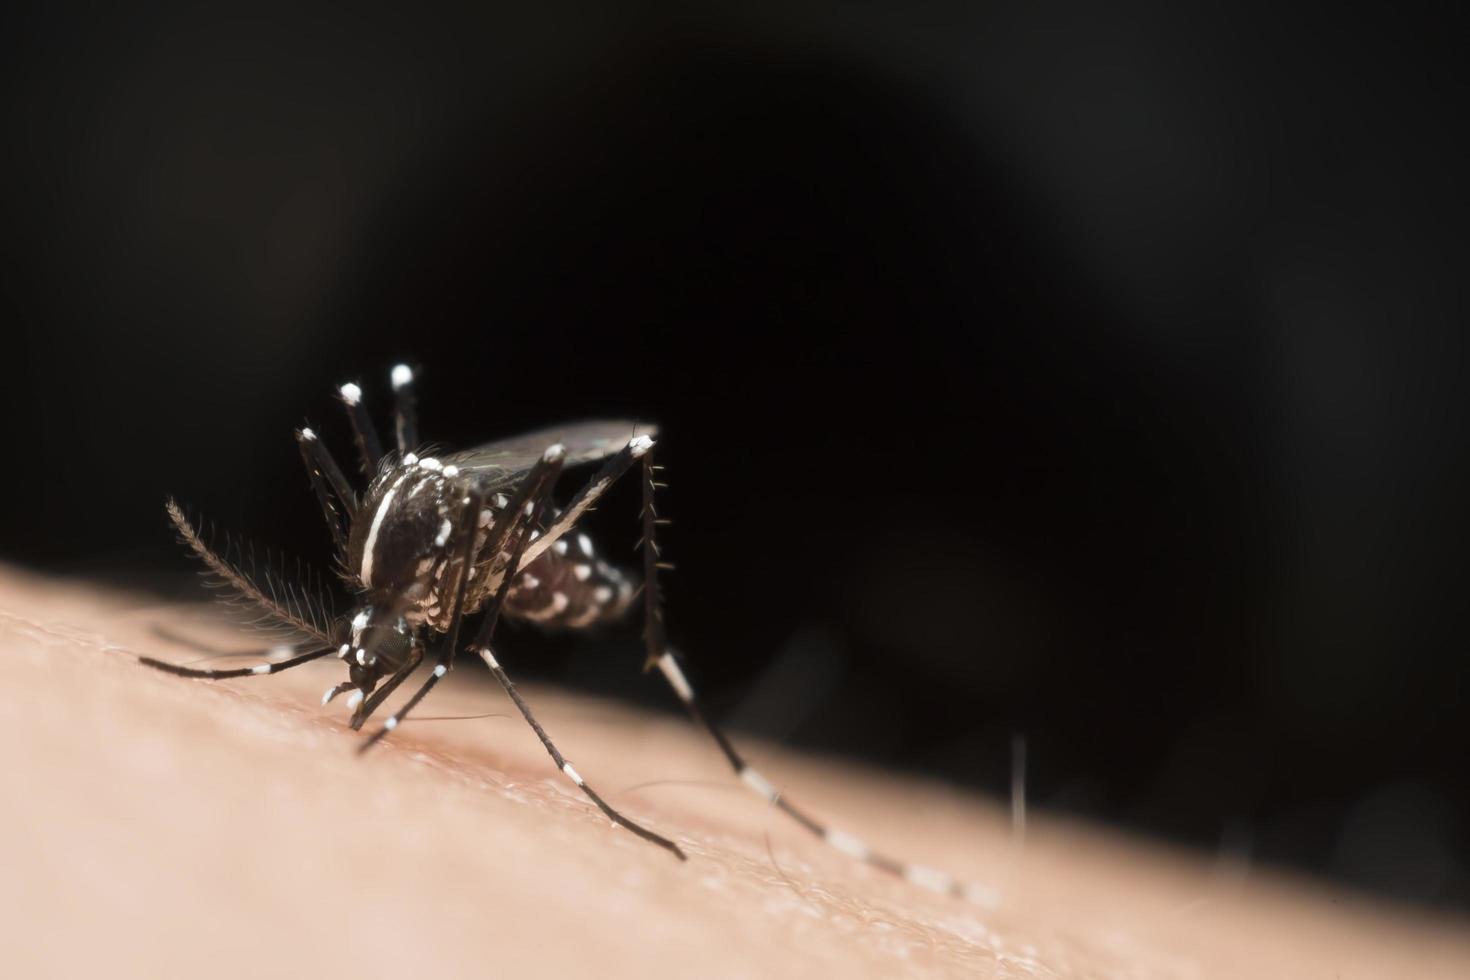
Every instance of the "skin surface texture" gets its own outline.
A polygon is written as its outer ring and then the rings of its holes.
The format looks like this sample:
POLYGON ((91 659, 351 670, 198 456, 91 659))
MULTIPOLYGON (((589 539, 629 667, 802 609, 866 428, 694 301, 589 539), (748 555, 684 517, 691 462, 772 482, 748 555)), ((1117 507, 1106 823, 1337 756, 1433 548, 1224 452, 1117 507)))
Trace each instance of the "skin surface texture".
POLYGON ((657 716, 533 685, 524 693, 577 770, 632 816, 676 840, 690 857, 685 864, 608 823, 558 770, 484 670, 454 670, 421 712, 362 758, 341 704, 320 708, 320 693, 343 673, 332 658, 275 676, 206 683, 140 668, 138 653, 185 663, 201 655, 156 635, 159 625, 218 646, 247 649, 259 638, 221 623, 211 607, 183 608, 0 567, 0 768, 7 784, 0 819, 0 927, 8 977, 106 976, 884 977, 1373 978, 1470 976, 1470 928, 1262 870, 1208 859, 1033 813, 1023 845, 1013 837, 1008 806, 935 784, 743 741, 760 770, 825 820, 894 855, 953 872, 978 885, 979 904, 936 895, 848 859, 796 827, 737 782, 706 736, 673 711, 657 716), (487 712, 501 716, 452 722, 430 718, 487 712))

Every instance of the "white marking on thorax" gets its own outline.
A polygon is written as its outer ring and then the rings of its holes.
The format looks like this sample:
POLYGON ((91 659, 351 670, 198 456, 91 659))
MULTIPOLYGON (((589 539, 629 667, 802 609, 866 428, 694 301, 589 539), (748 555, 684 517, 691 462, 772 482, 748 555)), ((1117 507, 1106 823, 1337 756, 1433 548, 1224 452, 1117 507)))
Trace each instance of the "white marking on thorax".
POLYGON ((371 586, 371 576, 376 540, 382 524, 385 519, 398 488, 408 474, 405 473, 398 478, 385 494, 373 518, 364 547, 360 577, 364 586, 371 586))
POLYGON ((361 388, 356 384, 350 382, 342 385, 339 389, 339 393, 346 404, 354 406, 359 403, 362 397, 362 393, 361 388))

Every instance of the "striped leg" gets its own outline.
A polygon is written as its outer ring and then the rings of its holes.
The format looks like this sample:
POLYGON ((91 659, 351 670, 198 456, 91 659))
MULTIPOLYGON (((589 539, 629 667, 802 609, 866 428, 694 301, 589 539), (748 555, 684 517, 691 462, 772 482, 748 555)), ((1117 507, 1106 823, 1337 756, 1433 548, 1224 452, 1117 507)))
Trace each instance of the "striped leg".
MULTIPOLYGON (((410 647, 409 656, 403 665, 380 687, 371 696, 355 705, 355 709, 350 722, 351 730, 359 731, 367 719, 418 667, 423 662, 424 654, 422 646, 415 640, 410 647)), ((343 685, 339 685, 330 690, 323 698, 323 706, 332 699, 343 685)))
MULTIPOLYGON (((526 478, 502 513, 507 517, 497 522, 482 550, 489 555, 499 554, 509 535, 517 532, 513 554, 494 597, 488 606, 480 633, 488 636, 492 632, 533 527, 538 521, 562 467, 561 446, 552 446, 526 478), (533 514, 528 522, 516 518, 525 513, 528 500, 533 514)), ((413 696, 358 748, 359 753, 365 752, 392 731, 453 667, 457 651, 467 589, 473 562, 478 521, 484 502, 479 492, 471 492, 460 516, 456 533, 462 542, 461 573, 456 589, 451 624, 431 675, 413 696)), ((383 700, 375 694, 374 708, 383 700)))
POLYGON ((331 652, 331 647, 323 649, 316 649, 282 661, 268 662, 249 667, 226 669, 198 669, 177 665, 145 656, 138 656, 137 661, 142 664, 169 673, 184 677, 217 680, 256 675, 266 675, 276 673, 320 658, 331 652))
POLYGON ((414 371, 406 364, 398 364, 391 370, 391 383, 395 398, 395 436, 399 455, 403 456, 419 448, 414 383, 414 371))
POLYGON ((557 766, 613 823, 623 826, 639 837, 669 851, 682 861, 687 857, 676 843, 635 823, 610 806, 584 779, 567 759, 560 752, 537 720, 511 680, 500 665, 487 641, 474 647, 513 701, 527 722, 531 726, 557 766))
POLYGON ((357 503, 356 496, 335 460, 311 428, 304 427, 295 433, 303 461, 322 509, 324 517, 339 551, 346 552, 346 533, 330 494, 335 494, 349 525, 356 515, 357 503))
POLYGON ((355 383, 349 382, 339 386, 339 395, 347 411, 359 453, 362 474, 370 480, 376 475, 383 454, 376 431, 363 403, 362 389, 355 383))
MULTIPOLYGON (((507 584, 512 576, 508 571, 491 613, 482 624, 470 648, 479 654, 538 737, 556 765, 614 824, 622 826, 642 839, 667 850, 682 861, 687 859, 681 848, 674 842, 634 822, 609 805, 586 781, 569 761, 562 754, 541 725, 511 679, 498 662, 490 645, 499 607, 504 600, 507 584)), ((592 480, 575 499, 589 501, 598 495, 627 468, 635 454, 645 453, 652 442, 645 437, 634 440, 619 456, 628 455, 627 461, 618 470, 612 463, 592 480)), ((544 494, 536 505, 531 524, 538 525, 548 499, 544 494)), ((510 570, 519 567, 527 536, 523 534, 510 570)))
POLYGON ((650 452, 654 444, 651 436, 634 436, 625 447, 609 459, 603 467, 571 500, 546 529, 528 546, 523 567, 531 563, 564 536, 612 484, 631 468, 632 464, 650 452))
POLYGON ((654 534, 659 523, 654 508, 654 469, 651 454, 643 458, 643 541, 645 585, 645 638, 647 653, 646 668, 656 666, 695 722, 707 730, 741 781, 770 804, 778 808, 811 833, 850 857, 934 891, 976 901, 989 902, 990 894, 987 890, 964 884, 943 871, 899 861, 871 849, 858 837, 818 822, 782 795, 775 785, 746 761, 723 732, 707 715, 671 648, 666 645, 663 616, 657 584, 657 571, 661 566, 654 534))
MULTIPOLYGON (((662 600, 657 574, 661 557, 656 538, 656 528, 661 522, 656 513, 655 504, 655 492, 658 485, 654 478, 656 470, 651 451, 643 456, 642 477, 642 534, 639 544, 642 553, 644 568, 644 636, 647 655, 643 668, 645 673, 658 663, 667 648, 667 644, 662 600)), ((692 698, 685 701, 692 705, 692 698)))

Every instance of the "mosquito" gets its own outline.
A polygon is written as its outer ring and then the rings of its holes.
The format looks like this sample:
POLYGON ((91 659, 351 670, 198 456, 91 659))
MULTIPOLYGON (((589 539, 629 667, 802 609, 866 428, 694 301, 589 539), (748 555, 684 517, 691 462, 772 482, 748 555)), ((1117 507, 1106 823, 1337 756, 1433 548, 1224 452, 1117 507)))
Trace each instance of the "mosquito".
POLYGON ((384 452, 357 383, 342 384, 337 392, 351 425, 365 489, 358 493, 332 454, 310 426, 295 431, 299 451, 335 546, 338 569, 356 604, 348 614, 333 618, 312 588, 300 589, 210 546, 173 499, 166 509, 183 542, 240 601, 257 609, 267 621, 304 637, 282 659, 235 669, 197 669, 139 656, 140 663, 181 676, 214 680, 272 674, 335 654, 346 666, 348 678, 323 693, 322 705, 350 691, 351 729, 358 731, 431 654, 435 666, 415 692, 358 746, 363 753, 392 732, 453 668, 460 650, 483 659, 557 766, 610 820, 682 860, 687 856, 675 842, 633 821, 607 803, 556 746, 499 662, 491 641, 502 616, 549 628, 582 629, 620 619, 642 598, 647 671, 656 668, 693 720, 708 732, 741 782, 814 835, 850 857, 938 892, 971 898, 971 887, 936 869, 902 862, 872 850, 861 839, 812 819, 747 762, 706 712, 667 639, 657 572, 667 567, 660 559, 655 530, 665 522, 656 515, 655 427, 626 421, 586 421, 555 427, 448 454, 433 455, 418 439, 414 370, 403 363, 392 368, 395 450, 384 452), (636 468, 641 479, 641 570, 624 569, 603 559, 579 521, 613 484, 636 468), (563 506, 552 497, 563 470, 602 464, 563 506), (460 645, 468 619, 481 617, 468 643, 460 645))

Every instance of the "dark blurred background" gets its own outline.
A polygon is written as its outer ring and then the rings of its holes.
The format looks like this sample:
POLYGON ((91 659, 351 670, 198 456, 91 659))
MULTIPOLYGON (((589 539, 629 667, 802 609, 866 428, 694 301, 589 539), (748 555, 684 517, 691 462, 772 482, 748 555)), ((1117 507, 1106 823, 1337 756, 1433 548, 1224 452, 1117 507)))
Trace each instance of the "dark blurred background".
MULTIPOLYGON (((357 378, 382 410, 388 366, 403 357, 421 366, 423 430, 455 446, 581 415, 629 415, 663 424, 671 634, 720 716, 744 732, 926 773, 1004 797, 1013 733, 1028 737, 1031 804, 1437 906, 1470 906, 1470 856, 1465 589, 1464 191, 1462 34, 1408 15, 1233 6, 1213 15, 1155 7, 943 5, 588 4, 379 11, 16 12, 3 13, 0 308, 7 350, 0 555, 28 566, 197 596, 161 510, 167 492, 258 541, 326 564, 328 543, 289 433, 306 418, 347 450, 333 385, 357 378)), ((636 626, 588 641, 511 630, 504 657, 517 673, 674 708, 640 664, 636 626)), ((607 548, 632 548, 632 496, 595 515, 607 548)))

